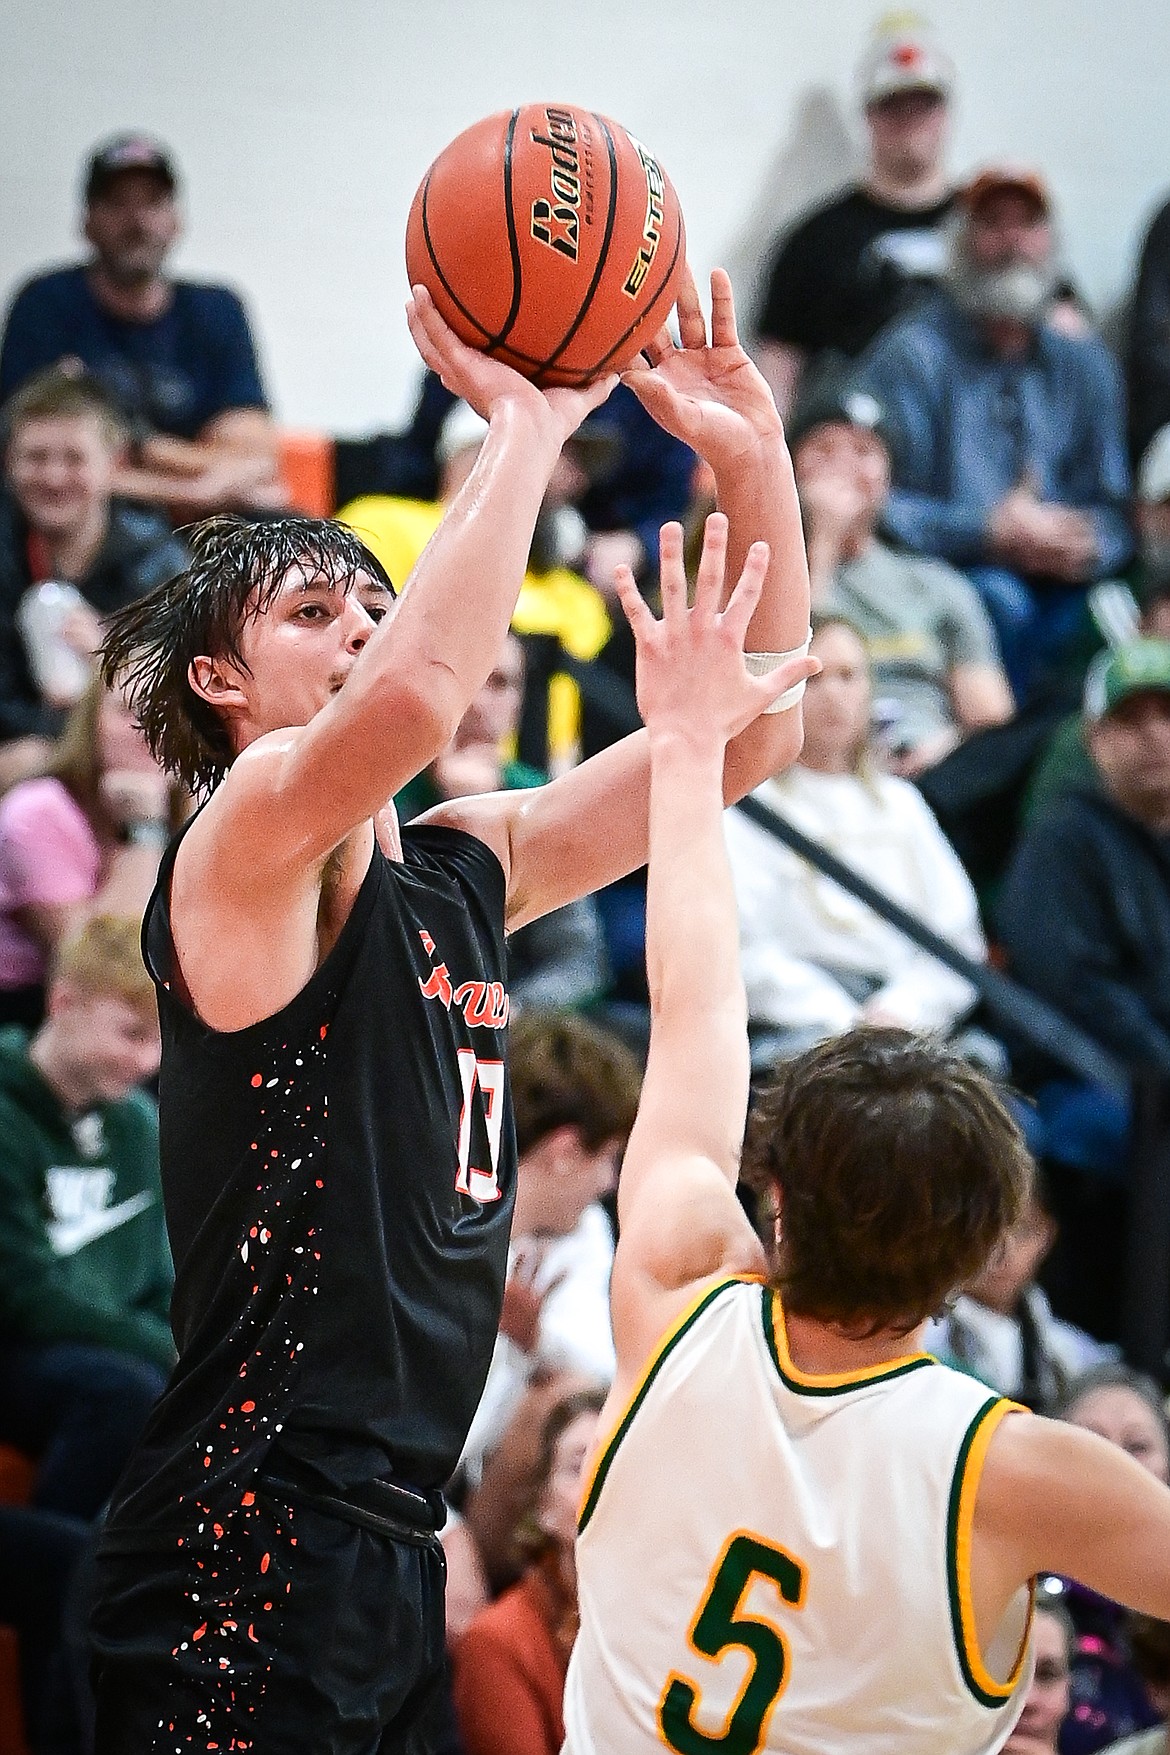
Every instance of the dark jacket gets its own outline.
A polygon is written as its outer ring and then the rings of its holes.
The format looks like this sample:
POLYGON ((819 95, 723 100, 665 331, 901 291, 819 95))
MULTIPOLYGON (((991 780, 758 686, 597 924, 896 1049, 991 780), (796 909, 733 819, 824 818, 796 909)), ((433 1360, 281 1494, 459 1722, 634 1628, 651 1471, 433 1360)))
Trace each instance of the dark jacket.
MULTIPOLYGON (((87 574, 72 582, 101 617, 130 603, 187 566, 187 552, 161 513, 137 504, 113 501, 106 539, 87 574)), ((33 680, 15 618, 17 603, 32 582, 27 555, 28 529, 22 514, 10 494, 0 494, 0 741, 28 735, 52 736, 60 727, 62 714, 44 703, 33 680)))
POLYGON ((172 1278, 159 1178, 157 1113, 151 1100, 139 1092, 71 1118, 28 1057, 28 1035, 14 1028, 0 1033, 0 1340, 33 1343, 83 1342, 109 1347, 168 1369, 175 1359, 168 1316, 172 1278))
POLYGON ((1153 1069, 1170 1076, 1170 836, 1154 834, 1104 793, 1078 789, 1054 800, 1026 829, 1008 871, 999 902, 997 922, 1016 977, 1081 1026, 1131 1069, 1153 1069))

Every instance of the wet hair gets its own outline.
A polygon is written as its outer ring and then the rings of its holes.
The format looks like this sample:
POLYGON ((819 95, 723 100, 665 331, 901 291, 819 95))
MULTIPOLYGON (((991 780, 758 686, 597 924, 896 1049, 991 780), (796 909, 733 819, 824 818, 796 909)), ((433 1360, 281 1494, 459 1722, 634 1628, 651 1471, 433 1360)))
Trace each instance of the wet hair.
POLYGON ((630 1050, 614 1036, 574 1014, 532 1012, 521 1015, 510 1028, 509 1067, 518 1149, 521 1158, 560 1126, 577 1127, 587 1150, 596 1151, 611 1139, 627 1137, 635 1120, 640 1086, 639 1065, 630 1050))
POLYGON ((109 618, 100 656, 105 681, 122 685, 155 759, 194 792, 208 791, 224 776, 234 756, 226 722, 191 686, 188 669, 196 657, 224 658, 246 671, 239 642, 246 623, 265 613, 290 570, 298 565, 349 590, 359 573, 365 573, 393 592, 394 588, 380 560, 349 528, 333 520, 291 516, 257 522, 221 515, 192 526, 183 533, 191 556, 188 567, 109 618))
POLYGON ((539 1525, 540 1502, 553 1470, 557 1446, 562 1436, 582 1414, 601 1412, 607 1398, 606 1388, 600 1387, 570 1392, 554 1403, 546 1417, 541 1431, 539 1452, 524 1512, 516 1528, 515 1539, 517 1548, 527 1559, 536 1559, 554 1545, 553 1540, 539 1525))
POLYGON ((1030 1181, 1031 1162, 1019 1129, 987 1078, 940 1043, 897 1029, 858 1028, 838 1036, 779 1066, 749 1117, 743 1164, 744 1181, 762 1197, 779 1201, 780 1241, 772 1278, 788 1309, 866 1337, 889 1327, 907 1332, 939 1309, 978 1271, 1019 1211, 1030 1181))
POLYGON ((97 421, 107 444, 116 449, 127 440, 128 430, 124 419, 98 380, 83 368, 72 369, 67 366, 55 365, 39 372, 25 382, 5 403, 0 421, 0 441, 6 446, 20 427, 32 420, 89 417, 97 421))
POLYGON ((1170 1457, 1170 1426, 1165 1399, 1154 1378, 1122 1362, 1105 1361, 1087 1369, 1071 1381, 1051 1412, 1054 1418, 1068 1420, 1075 1406, 1086 1397, 1098 1390, 1118 1388, 1128 1390, 1145 1404, 1154 1416, 1170 1457))

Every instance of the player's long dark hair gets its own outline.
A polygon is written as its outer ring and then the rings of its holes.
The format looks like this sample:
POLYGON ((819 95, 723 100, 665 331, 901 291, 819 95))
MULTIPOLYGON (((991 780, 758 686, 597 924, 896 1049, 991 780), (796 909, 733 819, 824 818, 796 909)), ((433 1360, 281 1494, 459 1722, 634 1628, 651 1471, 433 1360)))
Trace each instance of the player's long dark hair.
POLYGON ((265 612, 290 569, 299 564, 348 588, 360 572, 394 589, 380 561, 352 531, 336 521, 292 516, 254 523, 231 515, 205 519, 182 533, 191 556, 188 568, 109 618, 99 659, 106 684, 120 683, 157 761, 194 793, 206 792, 222 778, 234 756, 225 722, 190 686, 188 670, 196 657, 226 658, 246 671, 238 640, 248 620, 265 612))

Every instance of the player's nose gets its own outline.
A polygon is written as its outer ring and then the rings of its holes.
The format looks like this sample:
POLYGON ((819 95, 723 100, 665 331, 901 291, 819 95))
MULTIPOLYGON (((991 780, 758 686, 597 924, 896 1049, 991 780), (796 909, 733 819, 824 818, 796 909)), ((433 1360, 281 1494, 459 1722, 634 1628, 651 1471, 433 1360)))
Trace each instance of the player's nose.
POLYGON ((377 625, 360 601, 351 597, 347 599, 345 613, 346 617, 345 638, 347 650, 356 653, 362 649, 369 639, 377 625))

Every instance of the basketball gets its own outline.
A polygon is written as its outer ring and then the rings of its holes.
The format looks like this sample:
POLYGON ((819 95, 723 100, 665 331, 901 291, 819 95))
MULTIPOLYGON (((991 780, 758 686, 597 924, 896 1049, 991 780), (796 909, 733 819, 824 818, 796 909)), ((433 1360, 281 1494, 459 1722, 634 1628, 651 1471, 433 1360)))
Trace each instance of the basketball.
POLYGON ((531 104, 488 117, 457 136, 432 164, 415 195, 407 226, 406 257, 409 282, 425 284, 445 322, 468 344, 500 359, 541 386, 582 385, 604 373, 624 369, 662 325, 674 302, 685 261, 685 231, 677 195, 654 155, 619 124, 578 106, 531 104))

